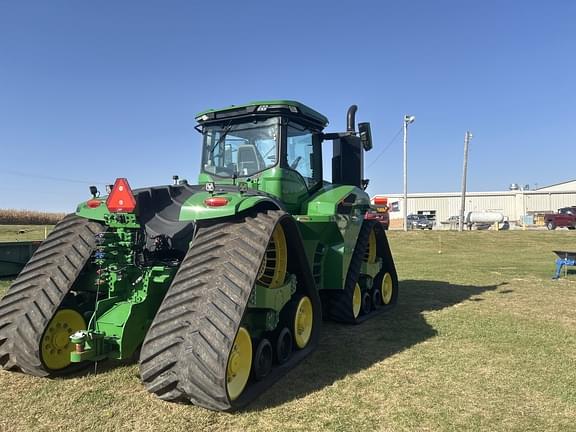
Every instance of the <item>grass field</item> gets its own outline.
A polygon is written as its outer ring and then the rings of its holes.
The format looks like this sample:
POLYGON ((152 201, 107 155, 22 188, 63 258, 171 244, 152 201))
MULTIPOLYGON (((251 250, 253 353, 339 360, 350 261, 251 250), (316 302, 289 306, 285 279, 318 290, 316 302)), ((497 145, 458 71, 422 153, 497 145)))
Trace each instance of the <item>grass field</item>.
POLYGON ((4 225, 0 224, 0 241, 12 241, 35 240, 43 240, 47 234, 51 232, 53 228, 53 225, 4 225))
MULTIPOLYGON (((401 295, 398 306, 390 315, 381 315, 357 327, 324 323, 320 348, 244 411, 236 414, 215 413, 188 405, 163 402, 148 394, 140 383, 136 365, 100 365, 97 373, 63 379, 44 379, 0 371, 0 431, 64 430, 207 431, 280 431, 291 430, 364 431, 462 431, 576 431, 576 271, 558 281, 551 281, 554 268, 553 249, 576 250, 576 234, 565 230, 551 232, 393 232, 389 235, 401 282, 401 295)), ((0 281, 0 293, 10 282, 0 281)))

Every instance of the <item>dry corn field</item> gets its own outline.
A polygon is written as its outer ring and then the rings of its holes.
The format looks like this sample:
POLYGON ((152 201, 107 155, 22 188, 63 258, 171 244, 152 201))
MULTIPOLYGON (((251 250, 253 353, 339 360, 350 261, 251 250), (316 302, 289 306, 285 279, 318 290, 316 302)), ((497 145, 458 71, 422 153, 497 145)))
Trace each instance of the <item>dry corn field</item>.
POLYGON ((54 225, 66 215, 63 213, 54 213, 25 210, 7 209, 0 209, 0 224, 9 225, 54 225))

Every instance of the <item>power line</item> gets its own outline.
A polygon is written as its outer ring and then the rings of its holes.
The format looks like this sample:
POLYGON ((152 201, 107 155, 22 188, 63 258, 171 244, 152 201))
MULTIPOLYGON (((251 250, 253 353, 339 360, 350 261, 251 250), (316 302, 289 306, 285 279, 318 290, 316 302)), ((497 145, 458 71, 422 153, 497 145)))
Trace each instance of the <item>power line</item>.
POLYGON ((389 148, 395 141, 399 136, 401 133, 403 129, 403 127, 402 126, 390 141, 376 157, 366 168, 367 169, 374 165, 379 158, 383 155, 385 151, 389 149, 389 148))
POLYGON ((63 182, 70 183, 82 184, 95 185, 106 185, 106 182, 94 181, 90 181, 74 179, 66 178, 56 177, 41 175, 9 170, 10 171, 4 171, 5 174, 21 177, 32 178, 46 180, 63 182))

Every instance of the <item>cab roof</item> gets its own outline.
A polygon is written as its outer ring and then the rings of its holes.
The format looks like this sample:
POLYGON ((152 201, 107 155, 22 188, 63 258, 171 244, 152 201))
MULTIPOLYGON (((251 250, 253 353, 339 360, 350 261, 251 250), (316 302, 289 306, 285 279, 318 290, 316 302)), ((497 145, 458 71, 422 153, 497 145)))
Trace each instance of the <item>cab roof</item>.
POLYGON ((233 105, 219 109, 209 109, 198 113, 195 117, 198 123, 210 122, 225 119, 255 115, 280 114, 287 113, 292 116, 302 117, 316 124, 322 128, 326 127, 329 122, 326 117, 313 109, 299 102, 291 100, 267 100, 263 101, 253 101, 243 105, 233 105))

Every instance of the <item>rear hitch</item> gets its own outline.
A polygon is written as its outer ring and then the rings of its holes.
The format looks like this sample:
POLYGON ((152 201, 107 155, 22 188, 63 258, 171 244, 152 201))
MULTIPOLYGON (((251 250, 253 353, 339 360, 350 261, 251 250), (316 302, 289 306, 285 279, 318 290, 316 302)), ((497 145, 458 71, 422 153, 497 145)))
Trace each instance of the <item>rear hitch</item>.
POLYGON ((74 345, 74 349, 70 354, 70 359, 72 363, 77 363, 88 360, 94 361, 103 359, 107 357, 103 350, 104 335, 100 333, 84 330, 79 330, 70 336, 70 342, 74 345))

